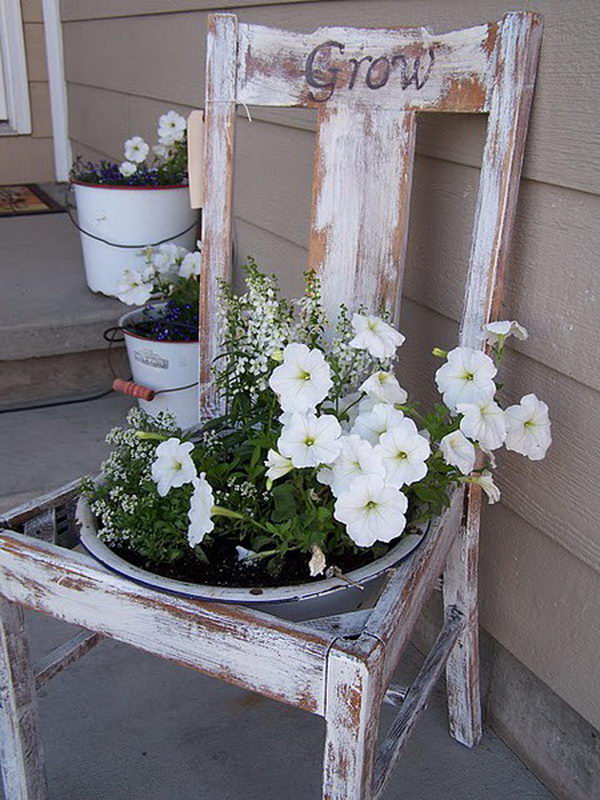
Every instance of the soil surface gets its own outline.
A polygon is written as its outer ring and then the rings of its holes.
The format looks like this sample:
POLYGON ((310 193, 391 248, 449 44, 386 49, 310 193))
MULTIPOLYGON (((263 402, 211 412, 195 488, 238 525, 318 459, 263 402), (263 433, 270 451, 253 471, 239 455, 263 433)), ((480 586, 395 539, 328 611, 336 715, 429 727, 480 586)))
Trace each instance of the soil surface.
MULTIPOLYGON (((170 579, 206 585, 242 588, 287 586, 323 580, 324 574, 311 578, 308 567, 309 555, 297 552, 288 553, 283 560, 273 563, 273 559, 265 559, 240 561, 234 543, 226 539, 215 540, 207 554, 211 563, 202 562, 192 553, 186 558, 175 563, 149 564, 135 552, 121 548, 113 548, 114 552, 121 558, 137 567, 170 579)), ((328 566, 337 566, 343 574, 371 563, 376 558, 372 549, 366 551, 348 552, 335 558, 328 559, 328 566)), ((399 537, 387 545, 382 545, 376 554, 377 558, 381 557, 403 537, 399 537)))

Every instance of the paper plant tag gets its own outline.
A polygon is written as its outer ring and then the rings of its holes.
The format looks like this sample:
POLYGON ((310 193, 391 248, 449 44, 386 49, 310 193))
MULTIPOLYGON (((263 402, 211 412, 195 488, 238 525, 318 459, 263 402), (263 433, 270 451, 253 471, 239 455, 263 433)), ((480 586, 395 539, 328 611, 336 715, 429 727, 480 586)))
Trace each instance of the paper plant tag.
POLYGON ((190 201, 191 208, 201 208, 204 200, 204 110, 193 110, 188 117, 187 126, 188 170, 190 201))

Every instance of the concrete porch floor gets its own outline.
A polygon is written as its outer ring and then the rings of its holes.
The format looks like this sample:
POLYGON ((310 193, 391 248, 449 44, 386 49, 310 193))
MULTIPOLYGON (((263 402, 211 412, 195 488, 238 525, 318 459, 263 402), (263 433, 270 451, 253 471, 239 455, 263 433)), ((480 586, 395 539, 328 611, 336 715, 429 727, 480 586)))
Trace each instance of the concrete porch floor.
MULTIPOLYGON (((40 694, 41 723, 52 800, 156 800, 204 798, 218 800, 315 800, 319 797, 324 726, 322 720, 108 640, 46 685, 40 694)), ((546 800, 553 797, 489 728, 481 744, 471 752, 451 740, 447 732, 443 687, 439 688, 402 757, 385 792, 385 800, 546 800)), ((8 495, 29 496, 33 490, 47 489, 82 474, 95 472, 105 450, 101 442, 106 430, 122 421, 131 399, 114 395, 88 403, 0 415, 0 459, 9 466, 0 474, 0 497, 6 510, 8 495)), ((43 615, 29 614, 31 642, 34 659, 69 636, 67 626, 43 615)), ((422 656, 410 648, 397 677, 400 682, 413 675, 422 656)), ((385 730, 395 710, 385 706, 382 725, 385 730)))

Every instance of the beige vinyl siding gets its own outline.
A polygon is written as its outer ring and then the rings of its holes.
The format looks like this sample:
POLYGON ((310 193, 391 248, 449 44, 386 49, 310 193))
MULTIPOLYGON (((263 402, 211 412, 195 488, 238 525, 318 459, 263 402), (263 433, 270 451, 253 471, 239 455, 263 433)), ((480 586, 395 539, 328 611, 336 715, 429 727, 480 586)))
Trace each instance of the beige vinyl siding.
POLYGON ((32 135, 0 136, 0 184, 27 182, 42 182, 54 180, 54 170, 51 119, 43 23, 41 9, 41 0, 22 0, 21 4, 23 21, 32 122, 32 135))
MULTIPOLYGON (((518 319, 530 329, 531 339, 512 348, 507 357, 505 395, 510 403, 532 390, 550 404, 555 442, 545 462, 533 463, 512 454, 501 454, 498 479, 503 491, 502 504, 486 510, 482 546, 482 623, 486 629, 595 727, 600 727, 600 698, 595 677, 600 643, 600 491, 600 384, 599 333, 600 175, 598 105, 600 6, 596 1, 507 3, 499 0, 370 0, 335 0, 326 2, 226 3, 218 7, 236 12, 245 21, 302 31, 329 24, 379 26, 427 24, 438 32, 492 20, 522 5, 545 14, 545 31, 506 294, 505 317, 518 319)), ((203 104, 206 13, 216 5, 198 0, 62 0, 71 130, 75 152, 106 153, 120 159, 122 141, 134 132, 153 140, 157 115, 170 107, 183 112, 203 104)), ((454 343, 467 261, 485 121, 468 115, 422 115, 419 119, 409 252, 401 326, 409 338, 401 353, 400 374, 409 391, 425 400, 435 397, 430 379, 438 363, 428 354, 434 344, 449 348, 454 343)), ((305 263, 309 214, 314 120, 311 112, 251 109, 252 123, 241 108, 238 115, 235 200, 237 260, 251 255, 279 275, 288 293, 298 293, 305 263)))

